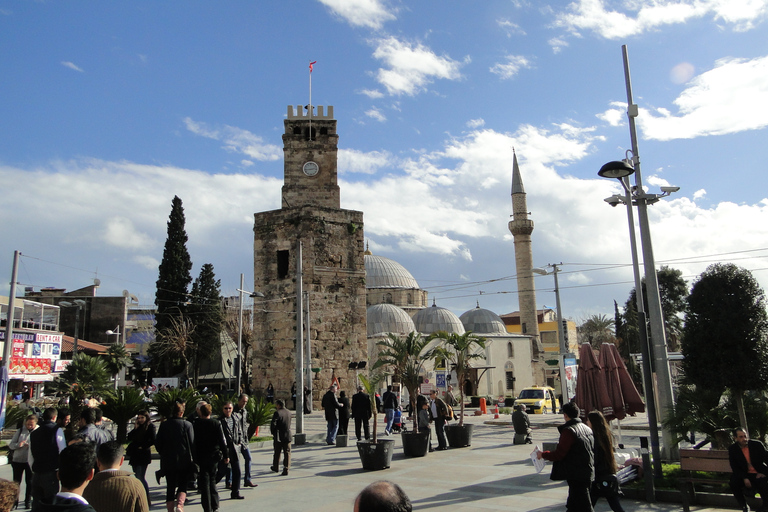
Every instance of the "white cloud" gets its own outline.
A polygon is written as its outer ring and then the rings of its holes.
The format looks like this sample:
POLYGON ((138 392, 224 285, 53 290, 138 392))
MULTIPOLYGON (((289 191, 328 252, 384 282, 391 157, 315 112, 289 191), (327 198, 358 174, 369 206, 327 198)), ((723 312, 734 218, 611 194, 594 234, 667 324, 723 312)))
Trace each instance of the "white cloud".
POLYGON ((351 173, 374 174, 382 167, 393 165, 393 158, 389 152, 385 151, 378 151, 364 152, 352 149, 340 149, 338 153, 338 169, 339 173, 351 173))
POLYGON ((232 152, 244 154, 253 159, 261 161, 275 161, 282 157, 283 152, 281 147, 264 142, 262 138, 246 130, 226 125, 221 128, 209 128, 206 123, 201 122, 197 122, 188 117, 183 120, 187 129, 194 134, 204 137, 223 142, 225 149, 232 152))
POLYGON ((693 198, 694 200, 698 200, 703 198, 706 197, 706 190, 704 189, 700 189, 695 192, 694 191, 693 198))
POLYGON ((152 247, 153 241, 151 237, 144 233, 139 232, 129 218, 117 216, 106 219, 105 224, 105 228, 103 237, 105 242, 111 245, 119 248, 137 250, 146 250, 152 247))
POLYGON ((552 48, 554 54, 560 53, 564 47, 568 47, 570 45, 566 39, 559 37, 549 39, 548 43, 552 48))
POLYGON ((393 36, 374 41, 376 48, 373 55, 376 59, 383 61, 386 68, 380 68, 376 75, 377 81, 382 84, 390 95, 406 95, 413 96, 425 90, 428 84, 432 83, 435 79, 457 80, 461 78, 460 69, 461 63, 446 56, 438 56, 429 48, 419 43, 411 43, 399 40, 393 36))
POLYGON ((688 82, 693 76, 695 72, 694 66, 690 63, 686 62, 682 62, 673 67, 670 73, 670 79, 673 83, 678 84, 682 84, 688 82))
POLYGON ((763 0, 646 0, 624 1, 615 9, 611 8, 606 0, 576 0, 568 5, 567 11, 557 14, 554 26, 564 28, 576 36, 583 30, 592 31, 607 39, 615 40, 637 35, 668 25, 684 23, 689 20, 709 16, 718 21, 723 21, 731 25, 735 31, 750 30, 765 19, 768 14, 768 3, 763 0))
POLYGON ((490 69, 491 72, 498 75, 503 79, 509 79, 514 77, 522 69, 532 67, 530 61, 523 56, 507 55, 505 63, 495 63, 490 69))
POLYGON ((365 95, 372 99, 376 99, 383 98, 384 94, 380 91, 376 89, 364 89, 360 91, 360 93, 365 95))
POLYGON ((485 122, 482 118, 477 118, 479 119, 475 119, 467 121, 466 126, 472 129, 476 129, 481 127, 484 126, 485 122))
POLYGON ((365 112, 365 114, 369 117, 380 122, 384 122, 388 118, 382 114, 380 110, 374 107, 373 107, 365 112))
POLYGON ((250 167, 254 165, 255 165, 254 162, 244 159, 239 163, 244 167, 250 167))
POLYGON ((344 19, 352 26, 369 28, 374 29, 380 29, 384 23, 397 19, 396 17, 387 7, 384 2, 377 0, 318 0, 332 10, 332 12, 344 19))
POLYGON ((72 62, 68 61, 63 61, 60 63, 64 66, 79 72, 84 72, 84 70, 72 62))
POLYGON ((514 34, 521 35, 526 35, 526 32, 517 24, 505 18, 496 19, 496 23, 506 32, 508 38, 514 34))

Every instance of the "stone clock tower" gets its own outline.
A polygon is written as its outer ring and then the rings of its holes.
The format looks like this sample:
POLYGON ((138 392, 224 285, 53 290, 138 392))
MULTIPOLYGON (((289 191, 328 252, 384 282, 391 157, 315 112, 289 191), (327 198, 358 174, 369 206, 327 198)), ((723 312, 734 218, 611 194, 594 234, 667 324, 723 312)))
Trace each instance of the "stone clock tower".
POLYGON ((302 242, 302 256, 304 301, 309 303, 310 321, 303 326, 310 336, 312 367, 322 369, 313 375, 314 400, 316 404, 335 376, 340 380, 341 388, 351 393, 356 385, 355 371, 349 369, 349 363, 367 360, 366 300, 364 254, 363 212, 340 209, 340 191, 337 181, 338 136, 332 107, 317 106, 311 118, 302 106, 289 106, 284 125, 284 180, 281 209, 254 214, 254 290, 264 293, 264 299, 255 299, 252 346, 249 353, 252 389, 263 391, 271 381, 278 397, 290 398, 290 389, 295 380, 296 357, 296 290, 298 241, 302 242))

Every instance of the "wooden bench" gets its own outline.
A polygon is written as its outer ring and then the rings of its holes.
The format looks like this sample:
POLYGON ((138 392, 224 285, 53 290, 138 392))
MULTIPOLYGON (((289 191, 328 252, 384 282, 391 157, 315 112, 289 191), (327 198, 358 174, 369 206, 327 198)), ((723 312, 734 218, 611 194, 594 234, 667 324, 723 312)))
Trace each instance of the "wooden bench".
POLYGON ((717 484, 729 484, 732 472, 729 460, 728 450, 712 450, 680 449, 680 456, 681 468, 684 473, 680 480, 680 489, 682 497, 684 512, 689 512, 689 499, 688 488, 690 487, 692 500, 696 504, 696 497, 694 484, 698 483, 717 484), (695 471, 700 471, 722 473, 723 477, 698 477, 691 474, 695 471))

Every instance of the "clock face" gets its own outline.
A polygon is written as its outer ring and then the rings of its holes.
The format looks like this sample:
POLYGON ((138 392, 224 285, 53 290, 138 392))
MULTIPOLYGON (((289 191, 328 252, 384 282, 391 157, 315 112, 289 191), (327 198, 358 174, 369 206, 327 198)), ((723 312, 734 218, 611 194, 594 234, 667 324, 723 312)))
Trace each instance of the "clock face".
POLYGON ((305 175, 310 176, 314 176, 318 173, 319 169, 319 165, 312 161, 307 161, 303 166, 303 171, 305 175))

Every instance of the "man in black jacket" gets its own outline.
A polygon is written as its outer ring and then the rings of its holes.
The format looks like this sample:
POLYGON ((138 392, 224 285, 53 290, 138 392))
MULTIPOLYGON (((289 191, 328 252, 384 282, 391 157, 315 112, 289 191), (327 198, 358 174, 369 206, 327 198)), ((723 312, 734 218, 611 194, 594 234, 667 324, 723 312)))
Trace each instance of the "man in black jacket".
POLYGON ((44 411, 42 424, 30 434, 29 446, 30 450, 29 462, 33 472, 32 485, 32 500, 50 503, 59 491, 59 482, 57 476, 59 454, 66 446, 64 432, 56 425, 57 415, 57 410, 53 408, 48 408, 44 411))
POLYGON ((291 416, 289 411, 285 409, 283 400, 277 399, 275 403, 276 410, 273 416, 270 426, 270 430, 273 437, 273 446, 274 450, 273 463, 270 469, 274 472, 278 472, 281 453, 284 454, 284 467, 282 475, 288 475, 290 465, 291 443, 291 416))
POLYGON ((394 421, 395 413, 398 407, 397 395, 392 390, 392 386, 388 384, 387 390, 382 397, 386 423, 385 432, 384 432, 387 436, 391 435, 394 421))
POLYGON ((361 441, 361 426, 363 427, 365 439, 368 440, 370 436, 369 431, 369 420, 372 416, 372 412, 371 403, 369 395, 364 392, 362 386, 358 386, 357 390, 358 392, 352 397, 351 408, 351 414, 355 421, 355 428, 357 440, 361 441))
POLYGON ((514 444, 521 444, 518 439, 523 440, 527 444, 532 444, 530 420, 526 411, 526 407, 523 403, 515 407, 515 411, 511 415, 515 433, 514 444))
POLYGON ((244 499, 244 497, 239 493, 241 473, 239 456, 243 439, 243 435, 240 422, 233 414, 233 402, 226 402, 223 407, 223 416, 220 421, 224 435, 228 448, 228 457, 232 473, 231 486, 231 499, 244 499))
POLYGON ((759 493, 763 500, 763 505, 760 510, 765 510, 765 499, 768 493, 768 452, 761 442, 749 439, 745 429, 738 427, 734 432, 736 442, 729 447, 729 461, 733 472, 730 481, 731 489, 739 505, 744 512, 750 511, 744 495, 746 489, 750 494, 759 493))
POLYGON ((323 397, 321 404, 325 412, 325 418, 327 422, 327 434, 326 441, 328 445, 334 445, 338 430, 339 422, 338 415, 338 411, 341 406, 336 396, 337 385, 333 384, 325 394, 323 397))
POLYGON ((592 432, 579 418, 580 411, 577 405, 571 402, 565 404, 562 408, 566 423, 558 428, 560 435, 557 448, 554 452, 546 451, 537 453, 537 458, 558 462, 562 467, 561 475, 556 475, 554 465, 551 479, 556 480, 565 479, 569 486, 569 493, 565 509, 570 512, 592 512, 593 508, 591 503, 590 492, 591 483, 594 479, 594 440, 592 432))
POLYGON ((94 476, 96 463, 96 454, 93 443, 87 442, 79 442, 65 448, 59 455, 59 470, 58 475, 61 485, 61 491, 54 498, 52 503, 47 503, 35 500, 32 507, 32 512, 96 512, 82 496, 83 491, 94 476))

